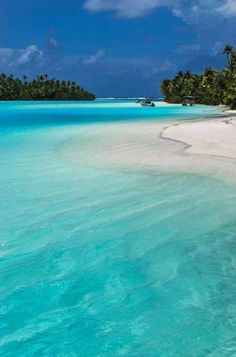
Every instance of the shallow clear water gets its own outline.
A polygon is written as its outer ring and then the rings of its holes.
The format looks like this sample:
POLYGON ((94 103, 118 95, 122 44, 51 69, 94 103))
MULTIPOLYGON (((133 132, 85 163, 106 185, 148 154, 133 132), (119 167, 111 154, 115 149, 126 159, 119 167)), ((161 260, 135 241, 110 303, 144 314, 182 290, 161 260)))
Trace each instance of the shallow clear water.
POLYGON ((121 101, 102 100, 104 101, 84 102, 7 102, 0 102, 0 109, 1 115, 0 120, 1 126, 18 125, 30 125, 69 124, 73 124, 96 123, 100 122, 102 123, 114 121, 131 121, 156 119, 158 120, 169 119, 182 119, 204 117, 215 115, 222 115, 222 109, 215 107, 201 105, 192 107, 180 107, 176 105, 165 107, 161 106, 152 108, 135 105, 133 101, 121 101), (11 118, 9 121, 9 114, 11 118))
POLYGON ((155 108, 155 114, 144 108, 130 108, 120 107, 115 102, 113 108, 109 108, 106 101, 71 106, 64 103, 59 107, 52 104, 0 103, 1 125, 0 150, 0 210, 1 214, 0 239, 1 248, 0 255, 0 351, 2 356, 129 356, 133 357, 186 356, 236 356, 236 190, 234 186, 206 177, 188 174, 149 172, 104 167, 82 160, 80 164, 68 161, 63 153, 70 147, 69 142, 76 137, 86 141, 86 132, 99 130, 101 141, 101 128, 106 129, 110 121, 126 120, 151 120, 180 119, 216 114, 217 109, 208 107, 182 108, 155 108))

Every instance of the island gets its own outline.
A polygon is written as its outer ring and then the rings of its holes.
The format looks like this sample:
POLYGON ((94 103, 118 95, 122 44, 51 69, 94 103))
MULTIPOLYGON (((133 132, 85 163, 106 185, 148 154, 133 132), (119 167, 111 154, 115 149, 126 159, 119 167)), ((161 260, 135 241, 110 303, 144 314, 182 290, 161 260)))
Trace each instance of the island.
POLYGON ((228 43, 223 50, 223 54, 226 54, 227 58, 227 66, 222 71, 218 71, 214 68, 208 67, 204 70, 202 74, 195 74, 190 71, 181 71, 172 79, 167 79, 162 81, 161 90, 162 93, 165 97, 167 102, 172 103, 181 103, 184 97, 192 96, 196 104, 215 105, 220 105, 220 104, 228 106, 232 109, 236 109, 236 49, 228 43))
POLYGON ((74 81, 67 81, 63 80, 61 81, 54 78, 50 79, 47 74, 41 75, 37 75, 35 79, 28 81, 27 75, 24 75, 22 79, 9 74, 9 76, 3 73, 0 76, 0 100, 5 101, 10 101, 8 100, 17 101, 15 100, 24 101, 37 101, 46 100, 50 101, 77 100, 95 100, 95 95, 89 92, 81 87, 74 81))

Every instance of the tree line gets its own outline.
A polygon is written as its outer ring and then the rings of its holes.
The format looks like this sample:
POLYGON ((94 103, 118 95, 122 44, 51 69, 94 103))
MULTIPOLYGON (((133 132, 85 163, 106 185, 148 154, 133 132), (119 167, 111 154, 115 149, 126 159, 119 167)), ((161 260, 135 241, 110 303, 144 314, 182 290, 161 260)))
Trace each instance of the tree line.
POLYGON ((47 74, 35 76, 37 77, 29 82, 25 74, 22 79, 15 77, 12 75, 9 76, 3 73, 0 76, 0 100, 58 100, 95 100, 95 95, 87 91, 79 86, 76 82, 72 81, 61 81, 54 78, 50 79, 47 74))
POLYGON ((196 103, 200 104, 213 105, 225 104, 233 109, 236 109, 236 51, 232 45, 226 45, 223 51, 227 58, 227 65, 221 72, 209 67, 205 69, 202 74, 195 74, 189 71, 184 72, 182 71, 178 72, 176 76, 172 79, 163 80, 161 86, 161 92, 165 97, 167 102, 174 103, 181 103, 184 96, 193 96, 196 103))

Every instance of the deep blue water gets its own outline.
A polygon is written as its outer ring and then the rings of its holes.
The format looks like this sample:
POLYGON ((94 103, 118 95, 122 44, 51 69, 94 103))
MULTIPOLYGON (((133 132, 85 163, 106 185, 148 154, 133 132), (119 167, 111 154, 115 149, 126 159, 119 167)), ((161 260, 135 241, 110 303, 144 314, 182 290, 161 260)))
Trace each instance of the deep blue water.
POLYGON ((185 173, 149 172, 104 166, 90 159, 88 166, 85 158, 78 163, 69 161, 70 139, 78 138, 77 151, 89 132, 93 129, 95 141, 97 131, 105 130, 110 122, 130 120, 137 121, 183 119, 220 114, 217 108, 207 107, 181 108, 177 107, 159 108, 134 108, 120 107, 118 102, 96 102, 92 103, 27 103, 0 103, 0 186, 0 210, 1 214, 0 237, 0 352, 2 356, 87 357, 125 356, 129 357, 210 356, 236 356, 236 190, 234 184, 230 185, 212 178, 185 173))

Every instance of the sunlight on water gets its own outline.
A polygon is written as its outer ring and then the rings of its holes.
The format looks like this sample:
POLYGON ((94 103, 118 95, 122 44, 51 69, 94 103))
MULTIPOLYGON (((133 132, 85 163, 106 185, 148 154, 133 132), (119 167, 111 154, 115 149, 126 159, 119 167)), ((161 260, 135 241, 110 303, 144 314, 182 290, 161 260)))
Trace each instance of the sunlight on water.
POLYGON ((63 113, 64 120, 54 125, 54 113, 49 112, 40 114, 31 109, 24 127, 19 121, 20 115, 16 104, 12 110, 3 115, 0 142, 1 185, 0 200, 1 221, 0 232, 1 256, 0 331, 0 350, 2 356, 125 356, 140 357, 173 356, 234 356, 236 352, 235 334, 236 326, 236 232, 236 187, 208 177, 186 174, 124 170, 118 167, 99 166, 91 154, 89 166, 85 159, 77 163, 67 160, 68 156, 73 156, 86 139, 86 133, 93 129, 95 139, 97 130, 106 132, 109 123, 72 125, 70 111, 63 113), (78 146, 69 145, 75 136, 78 140, 78 146))

